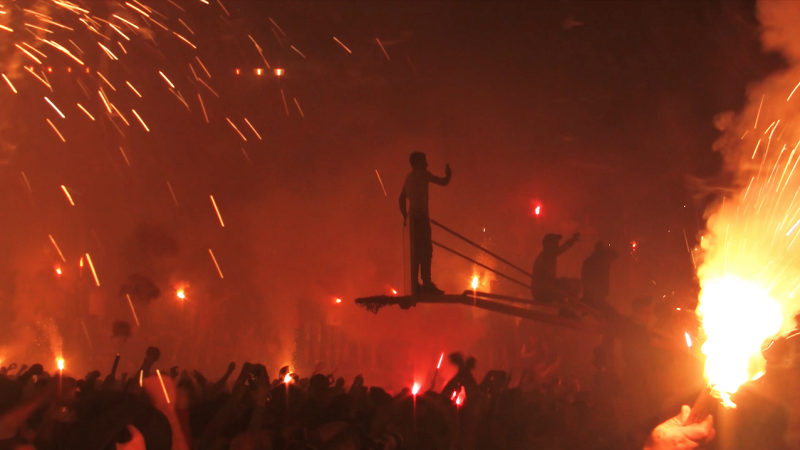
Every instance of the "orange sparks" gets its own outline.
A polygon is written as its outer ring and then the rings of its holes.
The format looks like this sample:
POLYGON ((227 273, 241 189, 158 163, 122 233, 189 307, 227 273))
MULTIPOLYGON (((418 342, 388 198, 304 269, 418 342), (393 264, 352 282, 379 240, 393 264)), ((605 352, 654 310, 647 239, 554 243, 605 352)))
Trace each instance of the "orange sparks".
POLYGON ((348 53, 352 54, 352 51, 346 46, 338 39, 335 37, 333 37, 334 40, 345 49, 348 53))
MULTIPOLYGON (((83 64, 85 63, 75 56, 68 50, 64 47, 57 43, 53 41, 44 40, 42 41, 46 43, 61 51, 70 57, 81 65, 85 65, 83 64)), ((85 73, 89 73, 89 69, 87 68, 87 72, 85 73)))
POLYGON ((110 104, 111 107, 125 124, 126 126, 130 126, 128 122, 118 109, 112 104, 110 104))
POLYGON ((763 104, 764 99, 764 95, 762 95, 762 97, 758 111, 755 121, 754 128, 755 130, 757 127, 758 122, 760 115, 760 114, 763 104))
POLYGON ((160 382, 162 389, 163 393, 164 393, 167 404, 169 404, 170 400, 162 377, 160 371, 156 368, 156 372, 160 382))
POLYGON ((386 197, 388 197, 388 195, 385 189, 384 185, 377 169, 375 169, 375 172, 376 174, 382 189, 385 196, 386 197))
POLYGON ((115 92, 116 92, 116 90, 114 86, 98 71, 96 72, 101 79, 115 92))
POLYGON ((131 90, 139 97, 141 98, 142 96, 132 85, 130 82, 126 81, 126 83, 131 90))
POLYGON ((114 53, 109 49, 103 45, 104 44, 98 42, 99 47, 100 46, 110 59, 115 61, 118 60, 118 59, 114 53))
POLYGON ((18 44, 14 45, 23 52, 30 58, 38 64, 42 64, 41 60, 40 60, 34 55, 18 44))
POLYGON ((437 365, 437 370, 439 370, 441 366, 443 360, 444 352, 442 352, 440 356, 440 358, 437 365))
POLYGON ((797 89, 799 86, 800 88, 800 83, 798 83, 787 98, 787 102, 788 102, 797 89))
POLYGON ((124 150, 122 147, 119 147, 120 150, 123 157, 125 161, 127 166, 130 167, 130 163, 124 150))
POLYGON ((132 312, 132 314, 136 323, 137 326, 140 326, 137 315, 136 316, 135 310, 132 303, 130 296, 127 293, 126 295, 127 299, 132 312))
POLYGON ((25 66, 23 66, 25 70, 35 77, 51 90, 52 90, 50 84, 45 80, 43 78, 36 74, 32 68, 25 66))
POLYGON ((289 116, 289 112, 284 93, 283 89, 280 89, 281 94, 287 117, 289 116))
POLYGON ((223 275, 216 259, 211 249, 209 247, 209 252, 212 259, 216 267, 221 279, 224 279, 223 275))
POLYGON ((143 370, 140 370, 139 377, 139 384, 140 388, 143 387, 143 370))
POLYGON ((102 89, 98 91, 98 92, 108 112, 111 113, 112 111, 110 106, 102 90, 102 89))
POLYGON ((256 70, 256 74, 259 76, 262 75, 263 69, 261 68, 257 68, 256 70))
POLYGON ((228 118, 226 118, 227 121, 246 143, 247 140, 245 136, 244 136, 232 121, 228 118))
POLYGON ((379 38, 376 37, 376 40, 381 49, 386 57, 389 62, 390 60, 389 56, 384 47, 379 39, 379 38))
POLYGON ((139 28, 138 26, 123 18, 115 14, 113 17, 116 18, 121 21, 134 28, 138 30, 139 28))
POLYGON ((181 35, 173 31, 173 34, 181 40, 183 41, 194 49, 197 49, 197 47, 187 39, 181 35))
POLYGON ((100 283, 91 259, 90 255, 86 252, 86 258, 96 283, 97 287, 100 287, 100 283))
POLYGON ((14 30, 6 26, 2 25, 0 25, 0 30, 3 30, 9 32, 13 32, 14 30))
POLYGON ((159 73, 162 77, 169 85, 171 88, 175 89, 175 87, 174 85, 167 77, 163 72, 159 71, 159 73))
POLYGON ((210 123, 208 117, 202 98, 198 92, 198 96, 199 100, 204 116, 205 119, 207 123, 210 123))
POLYGON ((54 131, 58 136, 61 140, 61 141, 65 143, 66 142, 63 136, 52 122, 48 119, 45 120, 50 124, 50 125, 54 131))
POLYGON ((3 75, 2 73, 3 80, 4 79, 14 94, 18 93, 14 86, 4 73, 3 75))
POLYGON ((167 182, 167 185, 168 187, 176 207, 180 207, 179 206, 176 196, 170 183, 171 182, 167 182))
POLYGON ((260 135, 255 129, 251 123, 249 122, 247 118, 244 118, 244 120, 254 133, 258 138, 259 140, 263 140, 262 139, 260 135))
POLYGON ((301 117, 304 118, 304 114, 296 98, 293 98, 295 104, 300 113, 301 117))
POLYGON ((275 75, 279 77, 283 75, 284 70, 280 68, 276 68, 274 71, 275 75))
POLYGON ((149 18, 150 16, 149 14, 128 2, 126 2, 125 5, 138 12, 144 16, 149 18))
POLYGON ((198 62, 210 80, 212 78, 209 72, 204 65, 197 55, 195 58, 198 62))
POLYGON ((182 19, 178 18, 178 20, 192 35, 196 34, 194 32, 182 19))
POLYGON ((130 41, 130 38, 121 31, 121 30, 111 23, 108 23, 114 30, 124 38, 129 41, 130 41))
POLYGON ((290 48, 294 50, 296 52, 302 57, 305 59, 306 58, 304 54, 297 49, 297 48, 292 45, 290 45, 290 48))
POLYGON ((48 235, 48 236, 58 253, 62 261, 62 262, 66 262, 66 261, 61 251, 52 235, 48 235))
POLYGON ((150 131, 148 127, 147 127, 145 123, 139 115, 135 110, 131 110, 140 122, 144 128, 146 132, 148 132, 150 131))
POLYGON ((223 227, 225 226, 219 210, 216 203, 214 198, 212 194, 210 197, 213 206, 215 210, 221 225, 223 227))
POLYGON ((51 107, 63 118, 65 118, 64 114, 53 104, 51 100, 50 100, 46 97, 44 97, 44 98, 51 107))

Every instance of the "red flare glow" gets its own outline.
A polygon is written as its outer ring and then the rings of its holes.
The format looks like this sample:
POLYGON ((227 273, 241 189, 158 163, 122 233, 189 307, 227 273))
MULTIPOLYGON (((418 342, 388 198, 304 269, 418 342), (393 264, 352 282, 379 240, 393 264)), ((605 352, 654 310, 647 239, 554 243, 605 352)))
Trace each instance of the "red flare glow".
POLYGON ((420 384, 416 383, 414 383, 411 390, 412 394, 412 395, 416 396, 420 390, 420 384))
POLYGON ((437 365, 437 370, 439 370, 441 366, 443 360, 444 352, 441 353, 440 358, 437 365))

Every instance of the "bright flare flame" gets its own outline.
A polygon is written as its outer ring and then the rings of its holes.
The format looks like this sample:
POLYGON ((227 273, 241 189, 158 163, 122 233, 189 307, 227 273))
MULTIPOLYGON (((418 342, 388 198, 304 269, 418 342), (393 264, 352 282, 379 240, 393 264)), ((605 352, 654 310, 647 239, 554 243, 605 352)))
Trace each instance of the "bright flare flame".
POLYGON ((439 370, 441 366, 444 354, 444 351, 440 356, 439 362, 438 362, 437 366, 437 370, 439 370))
POLYGON ((59 276, 60 274, 61 276, 62 272, 60 268, 56 268, 56 272, 59 276))
POLYGON ((729 397, 744 383, 752 379, 756 373, 764 369, 765 362, 760 350, 763 341, 779 332, 782 324, 781 306, 770 297, 766 289, 754 283, 729 276, 708 281, 703 284, 698 309, 707 339, 701 348, 706 357, 705 373, 709 383, 727 406, 734 406, 729 397))
POLYGON ((59 370, 63 371, 64 367, 64 359, 58 359, 57 361, 57 365, 59 370))
POLYGON ((687 347, 691 348, 693 345, 691 337, 688 332, 685 332, 685 336, 687 347))
POLYGON ((540 215, 541 210, 541 206, 536 206, 534 210, 534 212, 536 216, 540 215))
POLYGON ((342 301, 340 298, 336 298, 335 301, 335 303, 339 304, 343 302, 342 301))
POLYGON ((181 289, 177 291, 177 297, 181 299, 185 299, 185 293, 183 289, 181 289))
POLYGON ((287 373, 285 377, 284 378, 284 383, 288 384, 293 381, 292 380, 291 374, 287 373))
POLYGON ((412 395, 416 396, 420 390, 420 384, 418 383, 414 383, 411 390, 412 394, 412 395))
POLYGON ((478 288, 479 284, 479 280, 478 276, 474 276, 472 277, 471 286, 473 290, 476 290, 478 288))

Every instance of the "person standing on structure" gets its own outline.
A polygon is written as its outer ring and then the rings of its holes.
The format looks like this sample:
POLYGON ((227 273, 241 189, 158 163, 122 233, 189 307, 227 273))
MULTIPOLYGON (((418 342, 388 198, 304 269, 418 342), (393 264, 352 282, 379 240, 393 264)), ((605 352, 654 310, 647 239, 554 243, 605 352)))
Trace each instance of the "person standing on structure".
POLYGON ((422 293, 441 295, 445 293, 436 287, 431 280, 432 242, 431 226, 428 209, 428 197, 429 183, 433 183, 441 186, 447 186, 450 182, 452 173, 448 163, 445 169, 445 177, 436 177, 427 170, 428 165, 426 155, 421 152, 413 152, 410 156, 410 163, 413 170, 406 178, 399 200, 400 210, 404 218, 404 225, 409 224, 411 272, 411 291, 413 296, 422 293), (422 279, 422 285, 418 284, 420 275, 422 279))

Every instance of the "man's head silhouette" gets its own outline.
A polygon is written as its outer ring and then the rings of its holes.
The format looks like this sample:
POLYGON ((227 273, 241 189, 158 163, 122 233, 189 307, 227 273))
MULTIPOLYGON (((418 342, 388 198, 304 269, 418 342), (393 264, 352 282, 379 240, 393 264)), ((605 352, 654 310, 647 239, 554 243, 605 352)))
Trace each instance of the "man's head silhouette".
POLYGON ((558 248, 562 236, 557 234, 546 234, 542 241, 543 248, 546 250, 554 250, 558 248))
POLYGON ((418 170, 422 170, 427 169, 428 165, 425 153, 419 152, 412 152, 409 160, 413 169, 418 170))

